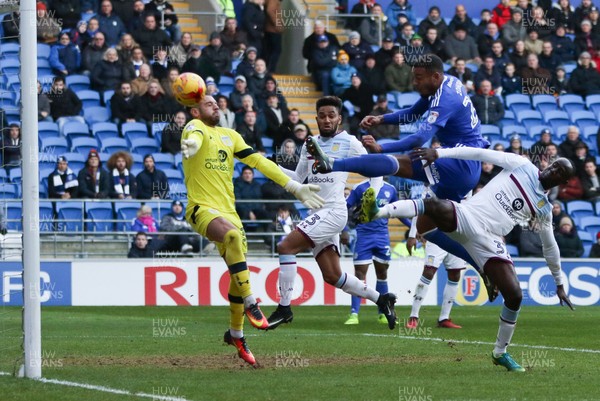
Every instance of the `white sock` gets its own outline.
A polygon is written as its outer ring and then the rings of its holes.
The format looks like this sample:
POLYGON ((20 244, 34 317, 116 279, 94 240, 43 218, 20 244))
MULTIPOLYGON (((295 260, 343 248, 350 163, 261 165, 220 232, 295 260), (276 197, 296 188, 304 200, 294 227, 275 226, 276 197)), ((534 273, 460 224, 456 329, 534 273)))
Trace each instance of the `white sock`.
POLYGON ((499 328, 496 342, 493 353, 495 357, 497 357, 506 352, 507 345, 509 345, 515 330, 517 318, 518 318, 519 310, 515 311, 510 309, 504 305, 500 315, 499 324, 499 328))
POLYGON ((343 273, 335 286, 342 289, 346 293, 371 300, 372 302, 376 303, 379 298, 380 294, 375 290, 366 285, 366 284, 354 276, 343 273))
POLYGON ((428 290, 431 280, 430 280, 423 276, 421 276, 420 280, 416 288, 413 302, 410 317, 414 317, 418 318, 421 305, 428 292, 428 290))
POLYGON ((278 303, 282 306, 289 306, 291 303, 294 287, 294 283, 297 271, 296 255, 279 255, 280 268, 279 275, 279 287, 278 287, 281 299, 278 303))
POLYGON ((249 307, 257 302, 254 296, 255 295, 249 295, 243 299, 245 308, 249 308, 249 307))
POLYGON ((403 218, 410 218, 419 215, 423 214, 424 210, 424 205, 422 199, 415 200, 400 200, 386 205, 381 207, 375 218, 392 218, 396 217, 403 218))
POLYGON ((458 287, 458 282, 455 282, 448 279, 444 289, 443 296, 443 301, 440 314, 439 321, 446 320, 444 319, 449 319, 450 313, 457 293, 458 287))
POLYGON ((243 330, 235 330, 231 328, 230 327, 229 331, 233 339, 234 338, 242 338, 243 336, 243 330))

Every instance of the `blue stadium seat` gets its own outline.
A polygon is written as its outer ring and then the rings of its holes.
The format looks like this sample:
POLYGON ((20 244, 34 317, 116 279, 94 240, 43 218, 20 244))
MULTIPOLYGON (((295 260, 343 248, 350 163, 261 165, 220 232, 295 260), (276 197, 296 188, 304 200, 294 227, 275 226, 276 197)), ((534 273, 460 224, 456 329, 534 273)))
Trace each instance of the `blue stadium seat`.
POLYGON ((81 90, 76 92, 76 94, 81 101, 84 109, 90 107, 101 106, 100 98, 100 94, 98 92, 91 90, 81 90))
POLYGON ((507 244, 506 247, 508 253, 513 257, 518 257, 519 255, 519 250, 517 246, 509 244, 507 244))
POLYGON ((487 140, 488 140, 489 143, 492 144, 500 140, 502 140, 502 138, 501 134, 487 133, 489 134, 482 135, 483 138, 487 140))
POLYGON ((11 183, 0 183, 0 198, 7 199, 17 199, 18 197, 18 189, 16 185, 11 183))
POLYGON ((133 221, 136 217, 137 212, 141 205, 141 202, 114 202, 115 209, 115 213, 119 222, 117 222, 117 231, 131 231, 131 226, 133 221))
POLYGON ((157 137, 158 134, 161 134, 164 129, 168 124, 167 122, 161 122, 159 123, 153 123, 151 129, 151 136, 156 137, 157 137))
POLYGON ((103 102, 109 109, 110 107, 110 100, 114 94, 116 92, 113 90, 108 90, 103 92, 102 97, 103 102))
MULTIPOLYGON (((47 179, 49 176, 54 170, 54 168, 46 168, 48 167, 42 168, 40 166, 39 173, 40 182, 45 178, 47 179)), ((74 170, 74 171, 77 175, 77 171, 74 170)))
POLYGON ((7 173, 5 169, 4 168, 0 168, 0 183, 6 183, 10 181, 7 173))
POLYGON ((553 135, 553 141, 559 144, 561 142, 566 138, 569 126, 570 125, 564 124, 558 127, 557 126, 556 132, 554 137, 553 135))
POLYGON ((73 138, 84 137, 90 137, 89 128, 87 124, 75 121, 71 121, 66 123, 63 127, 63 136, 70 142, 72 142, 73 138))
POLYGON ((566 206, 566 210, 569 215, 575 219, 579 219, 579 220, 583 217, 594 216, 594 209, 592 203, 587 201, 577 200, 567 202, 566 206))
POLYGON ((577 66, 577 64, 566 63, 563 65, 565 69, 565 72, 567 75, 569 77, 573 71, 577 66))
POLYGON ((10 106, 16 106, 16 94, 15 94, 11 92, 0 92, 0 107, 4 107, 5 105, 10 106))
POLYGON ((8 230, 22 231, 22 202, 6 202, 6 212, 5 216, 7 220, 6 225, 8 230))
MULTIPOLYGON (((38 155, 39 169, 48 168, 54 169, 56 165, 57 154, 48 153, 40 152, 38 155)), ((41 143, 40 145, 40 149, 43 149, 41 143)))
POLYGON ((534 140, 539 140, 541 132, 545 129, 549 129, 552 133, 552 127, 548 125, 535 125, 527 128, 529 138, 536 139, 534 140))
POLYGON ((398 108, 402 108, 409 107, 413 105, 421 98, 420 94, 419 94, 415 92, 409 92, 407 93, 402 93, 399 98, 399 102, 397 105, 398 108))
POLYGON ((131 123, 123 123, 121 127, 122 133, 124 137, 128 140, 130 144, 133 139, 142 138, 148 138, 147 126, 142 123, 135 122, 131 123))
POLYGON ((582 97, 578 95, 570 94, 565 94, 558 97, 560 108, 570 114, 574 111, 581 110, 585 110, 585 103, 582 97))
POLYGON ((295 209, 297 210, 303 220, 304 219, 309 216, 309 208, 300 202, 295 202, 294 205, 295 209))
POLYGON ((43 59, 47 60, 49 58, 51 50, 51 46, 47 44, 42 43, 38 43, 37 46, 37 55, 38 61, 39 63, 39 59, 43 59))
POLYGON ((85 202, 86 219, 92 221, 86 223, 86 231, 103 232, 114 232, 114 223, 109 220, 113 220, 113 213, 112 204, 105 202, 98 203, 94 202, 85 202))
POLYGON ((68 88, 75 92, 85 91, 90 89, 91 82, 89 77, 85 75, 68 75, 65 79, 65 83, 68 88))
POLYGON ((174 169, 175 165, 175 161, 173 155, 169 153, 153 153, 152 155, 154 158, 155 162, 155 166, 159 169, 163 170, 174 169))
POLYGON ((39 201, 39 228, 41 232, 50 232, 54 231, 54 210, 52 202, 48 201, 39 201))
POLYGON ((533 109, 536 109, 540 111, 538 108, 539 105, 544 104, 553 105, 557 110, 558 106, 557 101, 555 97, 551 95, 548 95, 540 94, 538 95, 533 95, 531 100, 532 102, 533 109))
POLYGON ((103 139, 110 138, 119 137, 118 127, 116 124, 109 122, 98 122, 92 125, 92 132, 93 136, 97 138, 100 141, 105 140, 103 139))
POLYGON ((82 205, 78 202, 56 202, 57 220, 58 225, 57 227, 57 231, 74 232, 78 232, 83 231, 83 214, 82 205))
POLYGON ((508 94, 505 99, 505 108, 510 110, 517 115, 519 111, 526 110, 531 110, 531 103, 528 95, 520 94, 508 94))
POLYGON ((595 140, 597 136, 600 127, 597 123, 596 125, 592 125, 584 127, 581 131, 581 134, 583 138, 587 139, 591 139, 595 140))
POLYGON ((522 110, 517 112, 516 113, 518 122, 522 124, 527 128, 531 126, 538 125, 542 124, 542 115, 539 111, 533 110, 522 110))
POLYGON ((515 125, 516 123, 516 118, 514 114, 511 110, 505 110, 504 116, 500 122, 500 126, 505 127, 503 126, 510 125, 515 125))
MULTIPOLYGON (((500 135, 500 128, 497 126, 495 125, 483 124, 481 126, 481 134, 484 135, 492 134, 496 134, 500 135)), ((263 140, 263 145, 264 143, 264 138, 263 140)))
POLYGON ((588 232, 595 238, 598 231, 600 231, 600 217, 596 216, 586 216, 580 218, 580 223, 579 221, 580 228, 588 232))
MULTIPOLYGON (((261 139, 264 147, 267 148, 273 149, 273 146, 274 142, 272 138, 266 137, 262 137, 261 139)), ((268 151, 267 153, 269 153, 268 151)))
POLYGON ((570 123, 569 117, 567 112, 559 110, 555 111, 549 111, 544 114, 544 121, 552 126, 553 130, 558 133, 557 129, 560 126, 569 125, 570 123))
POLYGON ((14 167, 9 170, 9 181, 16 184, 20 183, 22 179, 22 171, 21 167, 14 167))
POLYGON ((10 58, 8 59, 3 59, 1 64, 0 65, 0 70, 3 74, 8 75, 12 75, 19 74, 20 68, 20 62, 18 59, 10 58))
POLYGON ((160 151, 160 149, 155 139, 153 138, 139 138, 131 140, 131 150, 133 153, 137 153, 141 155, 156 153, 160 151))
POLYGON ((529 149, 534 145, 534 141, 530 139, 522 138, 521 140, 521 144, 524 149, 529 149))
MULTIPOLYGON (((175 155, 175 164, 178 168, 182 165, 182 161, 183 157, 182 157, 181 153, 179 153, 175 155)), ((237 159, 236 160, 237 162, 237 159)))
MULTIPOLYGON (((579 230, 578 233, 577 231, 579 237, 585 246, 586 245, 591 245, 596 242, 595 241, 592 237, 590 233, 586 231, 579 230)), ((589 251, 586 255, 584 252, 584 256, 589 254, 589 251)))
POLYGON ((86 138, 81 137, 81 138, 72 138, 71 152, 78 153, 86 155, 92 150, 98 150, 99 146, 98 142, 96 138, 88 137, 84 137, 86 138))
POLYGON ((57 156, 68 152, 68 143, 66 138, 62 137, 52 137, 48 138, 42 138, 42 146, 41 148, 42 152, 48 153, 57 156))
POLYGON ((506 139, 510 139, 515 133, 521 135, 527 135, 527 130, 524 126, 516 125, 512 125, 508 126, 504 126, 502 129, 502 137, 506 139))
POLYGON ((100 141, 101 143, 101 148, 102 152, 109 153, 111 154, 118 151, 122 151, 129 152, 129 146, 127 142, 124 138, 116 137, 112 137, 110 138, 106 138, 100 141))
POLYGON ((18 59, 19 55, 20 47, 20 45, 16 43, 3 43, 5 44, 0 44, 0 54, 3 60, 4 59, 14 58, 18 59))
POLYGON ((4 107, 5 117, 8 123, 18 123, 20 124, 21 117, 20 116, 20 112, 19 108, 15 107, 4 107))
POLYGON ((177 169, 169 168, 171 169, 167 169, 163 170, 167 178, 169 185, 169 187, 173 189, 182 187, 184 183, 182 173, 177 169))
POLYGON ((41 121, 39 122, 38 123, 38 137, 40 138, 51 137, 59 137, 60 135, 57 123, 45 121, 41 121))
POLYGON ((53 71, 51 67, 49 66, 38 66, 37 71, 38 78, 39 77, 41 77, 52 76, 53 71))
POLYGON ((585 100, 587 109, 591 111, 597 116, 599 112, 600 114, 600 95, 588 95, 585 100))
POLYGON ((69 168, 71 168, 74 172, 76 175, 81 169, 85 168, 85 164, 87 159, 87 154, 85 154, 70 152, 63 155, 67 158, 69 168))
POLYGON ((592 126, 598 126, 598 121, 596 117, 593 112, 586 110, 578 110, 570 113, 571 122, 575 124, 579 127, 582 132, 585 127, 592 126))
POLYGON ((89 126, 93 126, 94 123, 103 122, 107 122, 110 118, 110 110, 105 107, 98 106, 94 107, 88 107, 84 109, 84 118, 86 122, 87 122, 89 126))
MULTIPOLYGON (((160 224, 161 219, 167 214, 171 212, 171 201, 166 202, 144 202, 144 205, 150 206, 152 210, 153 217, 157 220, 158 224, 160 224)), ((185 206, 184 209, 185 211, 185 206)))
MULTIPOLYGON (((39 58, 37 59, 38 65, 38 75, 40 75, 39 73, 39 69, 42 68, 51 68, 49 61, 46 59, 37 57, 39 58)), ((46 74, 42 74, 45 75, 53 75, 51 71, 50 73, 46 74)))

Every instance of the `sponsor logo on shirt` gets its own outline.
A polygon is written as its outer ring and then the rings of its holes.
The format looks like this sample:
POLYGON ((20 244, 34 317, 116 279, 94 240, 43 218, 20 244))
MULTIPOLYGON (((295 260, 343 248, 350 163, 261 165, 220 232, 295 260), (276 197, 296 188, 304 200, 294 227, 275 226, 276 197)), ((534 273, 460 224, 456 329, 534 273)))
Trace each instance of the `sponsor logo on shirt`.
POLYGON ((329 177, 319 177, 313 176, 307 181, 310 183, 334 183, 334 179, 329 177))
POLYGON ((231 138, 228 136, 221 136, 221 141, 222 141, 224 145, 229 146, 233 146, 233 144, 231 138))
POLYGON ((523 199, 519 198, 516 198, 512 203, 512 208, 517 211, 521 210, 523 208, 524 204, 524 203, 523 199))
POLYGON ((436 122, 439 115, 439 113, 435 111, 430 111, 430 113, 427 119, 427 122, 430 124, 432 124, 436 122))

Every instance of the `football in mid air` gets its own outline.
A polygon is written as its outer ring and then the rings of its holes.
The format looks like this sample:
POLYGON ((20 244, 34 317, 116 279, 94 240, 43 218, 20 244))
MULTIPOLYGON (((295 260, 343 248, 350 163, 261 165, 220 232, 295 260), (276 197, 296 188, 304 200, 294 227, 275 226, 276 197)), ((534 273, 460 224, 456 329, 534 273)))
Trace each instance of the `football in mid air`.
POLYGON ((173 82, 172 87, 174 95, 177 101, 184 106, 189 107, 197 106, 199 102, 203 99, 206 93, 206 85, 201 76, 190 72, 180 74, 177 79, 173 82))

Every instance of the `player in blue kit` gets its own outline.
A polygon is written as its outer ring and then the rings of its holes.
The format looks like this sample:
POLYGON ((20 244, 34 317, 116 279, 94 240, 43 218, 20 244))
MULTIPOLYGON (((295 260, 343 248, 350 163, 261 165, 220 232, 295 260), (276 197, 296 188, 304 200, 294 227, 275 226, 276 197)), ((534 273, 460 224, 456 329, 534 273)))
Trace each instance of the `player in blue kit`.
MULTIPOLYGON (((373 262, 377 279, 375 290, 382 294, 388 293, 387 272, 391 258, 388 219, 379 219, 372 222, 357 225, 357 240, 355 245, 354 256, 355 276, 360 280, 365 281, 369 265, 373 262)), ((372 178, 357 185, 351 192, 346 201, 348 209, 356 206, 360 207, 363 192, 372 187, 377 194, 377 203, 379 207, 395 202, 398 198, 396 188, 388 183, 383 182, 382 178, 372 178)), ((362 298, 352 295, 352 301, 351 312, 345 324, 352 325, 360 323, 358 317, 362 298)), ((379 309, 378 321, 383 324, 387 324, 387 320, 383 312, 379 309)))
MULTIPOLYGON (((367 129, 380 124, 398 124, 419 123, 417 132, 397 141, 380 145, 376 143, 372 137, 363 137, 363 144, 374 153, 395 153, 407 151, 423 145, 435 135, 439 140, 443 148, 449 148, 465 146, 476 148, 488 148, 490 143, 481 136, 479 118, 463 84, 455 77, 443 74, 443 61, 436 55, 428 54, 413 65, 413 86, 422 98, 412 106, 386 115, 365 117, 361 123, 362 128, 367 129), (418 120, 428 113, 423 122, 418 120)), ((394 175, 430 183, 432 190, 438 198, 460 201, 478 183, 481 169, 480 161, 468 160, 440 159, 426 166, 419 160, 412 161, 408 155, 397 155, 373 154, 344 159, 334 159, 321 151, 316 141, 309 137, 307 141, 307 150, 315 158, 314 169, 321 173, 345 171, 358 173, 368 177, 394 175)), ((437 230, 426 234, 425 238, 470 263, 472 259, 455 242, 450 240, 442 233, 437 230)))

